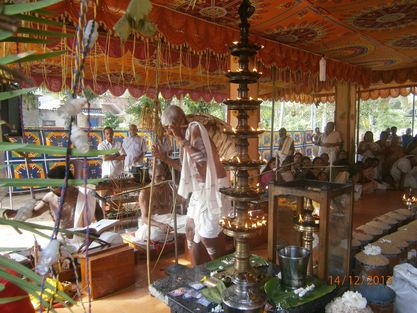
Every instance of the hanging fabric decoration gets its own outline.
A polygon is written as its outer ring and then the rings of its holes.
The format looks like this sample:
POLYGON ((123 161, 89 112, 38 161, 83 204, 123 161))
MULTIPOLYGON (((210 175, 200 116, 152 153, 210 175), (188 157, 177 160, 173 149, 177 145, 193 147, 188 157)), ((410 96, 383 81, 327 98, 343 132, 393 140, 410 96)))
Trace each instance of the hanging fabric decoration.
POLYGON ((89 20, 86 26, 84 31, 83 42, 86 48, 87 49, 91 49, 94 45, 96 41, 98 38, 98 23, 94 20, 89 20))
POLYGON ((79 151, 82 153, 86 153, 89 151, 89 147, 88 138, 87 134, 82 130, 74 123, 72 125, 71 140, 74 144, 74 145, 77 149, 79 151))
POLYGON ((81 112, 83 105, 84 107, 87 103, 87 99, 83 97, 79 98, 72 98, 67 101, 66 102, 63 106, 59 108, 60 115, 75 116, 81 112))
POLYGON ((41 253, 40 259, 38 263, 35 268, 35 271, 39 274, 43 276, 47 274, 51 266, 58 261, 58 257, 60 242, 56 239, 54 239, 50 241, 48 245, 41 253))
POLYGON ((319 63, 319 81, 324 82, 322 81, 326 81, 326 59, 322 56, 319 63))
POLYGON ((154 24, 149 21, 148 16, 152 9, 152 5, 150 0, 131 0, 125 14, 118 21, 113 28, 116 34, 120 37, 123 42, 126 42, 130 34, 136 31, 145 36, 152 36, 155 32, 156 28, 155 28, 154 24))

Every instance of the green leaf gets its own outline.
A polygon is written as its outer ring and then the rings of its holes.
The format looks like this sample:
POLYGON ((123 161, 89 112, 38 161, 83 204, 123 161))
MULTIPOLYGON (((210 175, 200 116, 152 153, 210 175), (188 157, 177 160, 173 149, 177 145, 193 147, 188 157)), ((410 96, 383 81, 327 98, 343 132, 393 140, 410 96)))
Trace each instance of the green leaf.
POLYGON ((21 33, 33 35, 51 37, 57 37, 61 38, 70 37, 74 37, 75 34, 71 33, 66 33, 50 31, 43 30, 32 28, 21 27, 16 31, 19 33, 21 33))
MULTIPOLYGON (((27 249, 27 247, 0 247, 0 252, 15 252, 22 251, 27 249)), ((1 292, 1 288, 0 290, 1 292)))
MULTIPOLYGON (((37 153, 42 153, 50 155, 66 155, 67 151, 67 147, 48 146, 32 144, 13 143, 7 142, 0 142, 0 151, 11 151, 24 153, 28 152, 37 153)), ((97 157, 103 155, 110 155, 115 153, 119 150, 116 149, 104 150, 99 150, 91 149, 86 153, 80 153, 77 149, 73 149, 71 153, 72 156, 83 157, 97 157)))
POLYGON ((0 63, 1 65, 5 65, 13 63, 18 62, 26 57, 35 53, 36 52, 31 51, 27 51, 22 53, 12 55, 8 55, 0 58, 0 63))
POLYGON ((42 1, 32 2, 30 4, 26 3, 12 4, 5 5, 3 6, 4 10, 3 14, 8 15, 14 15, 23 13, 30 12, 44 8, 60 2, 63 0, 40 0, 42 1))
MULTIPOLYGON (((49 236, 51 235, 40 232, 39 230, 44 230, 53 231, 54 227, 43 225, 32 223, 20 221, 4 219, 5 218, 0 218, 0 225, 5 225, 24 230, 34 233, 42 237, 49 238, 51 237, 49 236)), ((65 229, 60 228, 58 232, 73 235, 82 236, 86 237, 84 233, 79 231, 73 231, 65 229)), ((97 238, 99 237, 93 235, 93 234, 88 235, 92 238, 97 238)), ((12 249, 10 248, 4 248, 7 249, 12 249)))
POLYGON ((27 93, 32 91, 36 89, 37 88, 27 88, 23 89, 19 89, 11 91, 1 92, 0 93, 0 101, 1 101, 19 96, 27 93))
MULTIPOLYGON (((63 185, 63 179, 38 179, 33 178, 29 179, 0 179, 0 186, 24 187, 59 187, 63 185)), ((84 185, 84 179, 68 179, 68 186, 80 186, 84 185)), ((97 184, 106 180, 107 179, 89 179, 88 182, 90 184, 97 184)))
POLYGON ((15 62, 29 62, 42 60, 48 58, 59 56, 66 53, 68 51, 64 50, 59 50, 61 51, 54 51, 45 53, 37 54, 32 54, 25 57, 15 62))
POLYGON ((17 14, 19 15, 15 15, 15 16, 17 19, 42 24, 56 26, 61 26, 64 24, 62 22, 46 19, 42 18, 31 15, 23 14, 17 14))
POLYGON ((4 304, 17 301, 21 300, 27 297, 28 296, 15 296, 17 297, 12 297, 0 298, 0 304, 4 304))
POLYGON ((37 38, 25 37, 17 36, 13 36, 2 40, 0 42, 8 42, 25 43, 44 44, 50 44, 59 41, 58 39, 56 40, 50 40, 37 38))
POLYGON ((4 30, 0 30, 0 40, 3 40, 7 38, 12 36, 13 34, 14 33, 10 32, 4 30))

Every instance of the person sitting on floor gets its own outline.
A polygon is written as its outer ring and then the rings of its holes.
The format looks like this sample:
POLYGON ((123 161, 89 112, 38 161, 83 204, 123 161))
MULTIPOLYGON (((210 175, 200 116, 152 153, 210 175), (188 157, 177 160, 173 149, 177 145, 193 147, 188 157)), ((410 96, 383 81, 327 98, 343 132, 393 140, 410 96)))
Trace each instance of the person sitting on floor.
MULTIPOLYGON (((87 190, 87 196, 85 189, 81 187, 67 186, 62 208, 60 215, 61 217, 60 227, 65 229, 70 228, 86 227, 85 223, 84 212, 87 207, 89 211, 88 214, 90 218, 90 223, 93 222, 94 217, 98 220, 103 219, 103 214, 102 210, 93 194, 93 190, 87 190)), ((53 187, 38 203, 34 202, 33 205, 29 203, 18 210, 6 210, 5 213, 7 217, 23 221, 27 219, 39 216, 45 212, 49 211, 55 221, 59 206, 59 197, 61 194, 61 187, 53 187)), ((65 166, 56 166, 49 171, 47 176, 51 179, 64 179, 66 170, 65 166)), ((70 171, 68 174, 68 179, 74 179, 73 175, 70 171)))
POLYGON ((396 189, 401 190, 405 187, 417 188, 417 156, 413 155, 404 155, 394 163, 391 169, 391 176, 394 181, 394 185, 396 189))
MULTIPOLYGON (((156 185, 153 190, 154 194, 153 199, 152 197, 151 233, 150 237, 151 241, 163 242, 166 240, 172 240, 173 236, 172 232, 174 223, 172 212, 173 210, 173 193, 168 183, 163 183, 169 174, 167 166, 163 163, 161 163, 156 165, 154 173, 155 176, 154 181, 156 185)), ((140 191, 139 198, 139 207, 141 211, 141 216, 138 222, 138 229, 135 233, 135 240, 138 241, 143 242, 147 240, 148 230, 148 212, 150 197, 150 188, 147 188, 140 191)), ((177 215, 177 233, 185 233, 186 215, 177 215)))
POLYGON ((374 163, 371 158, 370 160, 364 162, 360 169, 361 174, 360 177, 359 182, 362 186, 362 193, 365 194, 371 193, 375 192, 379 185, 378 181, 376 181, 374 177, 375 169, 375 163, 374 163))
POLYGON ((292 156, 288 156, 284 161, 281 166, 277 171, 277 182, 280 183, 289 182, 294 180, 294 176, 292 170, 291 171, 291 166, 293 163, 293 158, 292 156))
POLYGON ((274 178, 274 166, 275 168, 277 162, 280 162, 274 157, 267 162, 267 163, 260 176, 260 185, 262 189, 266 189, 266 188, 270 182, 272 182, 274 178))

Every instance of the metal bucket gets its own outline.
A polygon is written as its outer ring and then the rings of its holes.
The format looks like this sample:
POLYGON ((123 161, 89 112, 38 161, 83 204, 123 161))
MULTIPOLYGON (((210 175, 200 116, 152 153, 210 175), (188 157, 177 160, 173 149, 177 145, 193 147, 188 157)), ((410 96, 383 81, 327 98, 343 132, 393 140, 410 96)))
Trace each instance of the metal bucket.
POLYGON ((305 286, 307 274, 307 268, 310 256, 310 251, 305 248, 297 246, 288 246, 279 250, 278 255, 282 278, 282 284, 286 287, 292 289, 296 289, 305 286))

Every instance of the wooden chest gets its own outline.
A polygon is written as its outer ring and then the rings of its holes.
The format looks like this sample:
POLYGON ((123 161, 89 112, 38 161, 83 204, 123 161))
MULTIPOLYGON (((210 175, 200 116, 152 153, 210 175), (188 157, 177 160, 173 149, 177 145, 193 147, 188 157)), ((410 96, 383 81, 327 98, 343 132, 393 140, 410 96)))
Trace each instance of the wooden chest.
MULTIPOLYGON (((89 265, 88 272, 88 276, 90 284, 90 290, 92 299, 94 299, 105 296, 122 289, 126 288, 135 283, 134 258, 134 250, 126 244, 125 244, 96 251, 90 251, 88 259, 89 265)), ((80 254, 77 256, 80 260, 81 266, 81 275, 83 291, 86 292, 87 273, 86 272, 86 262, 85 255, 80 254)))

